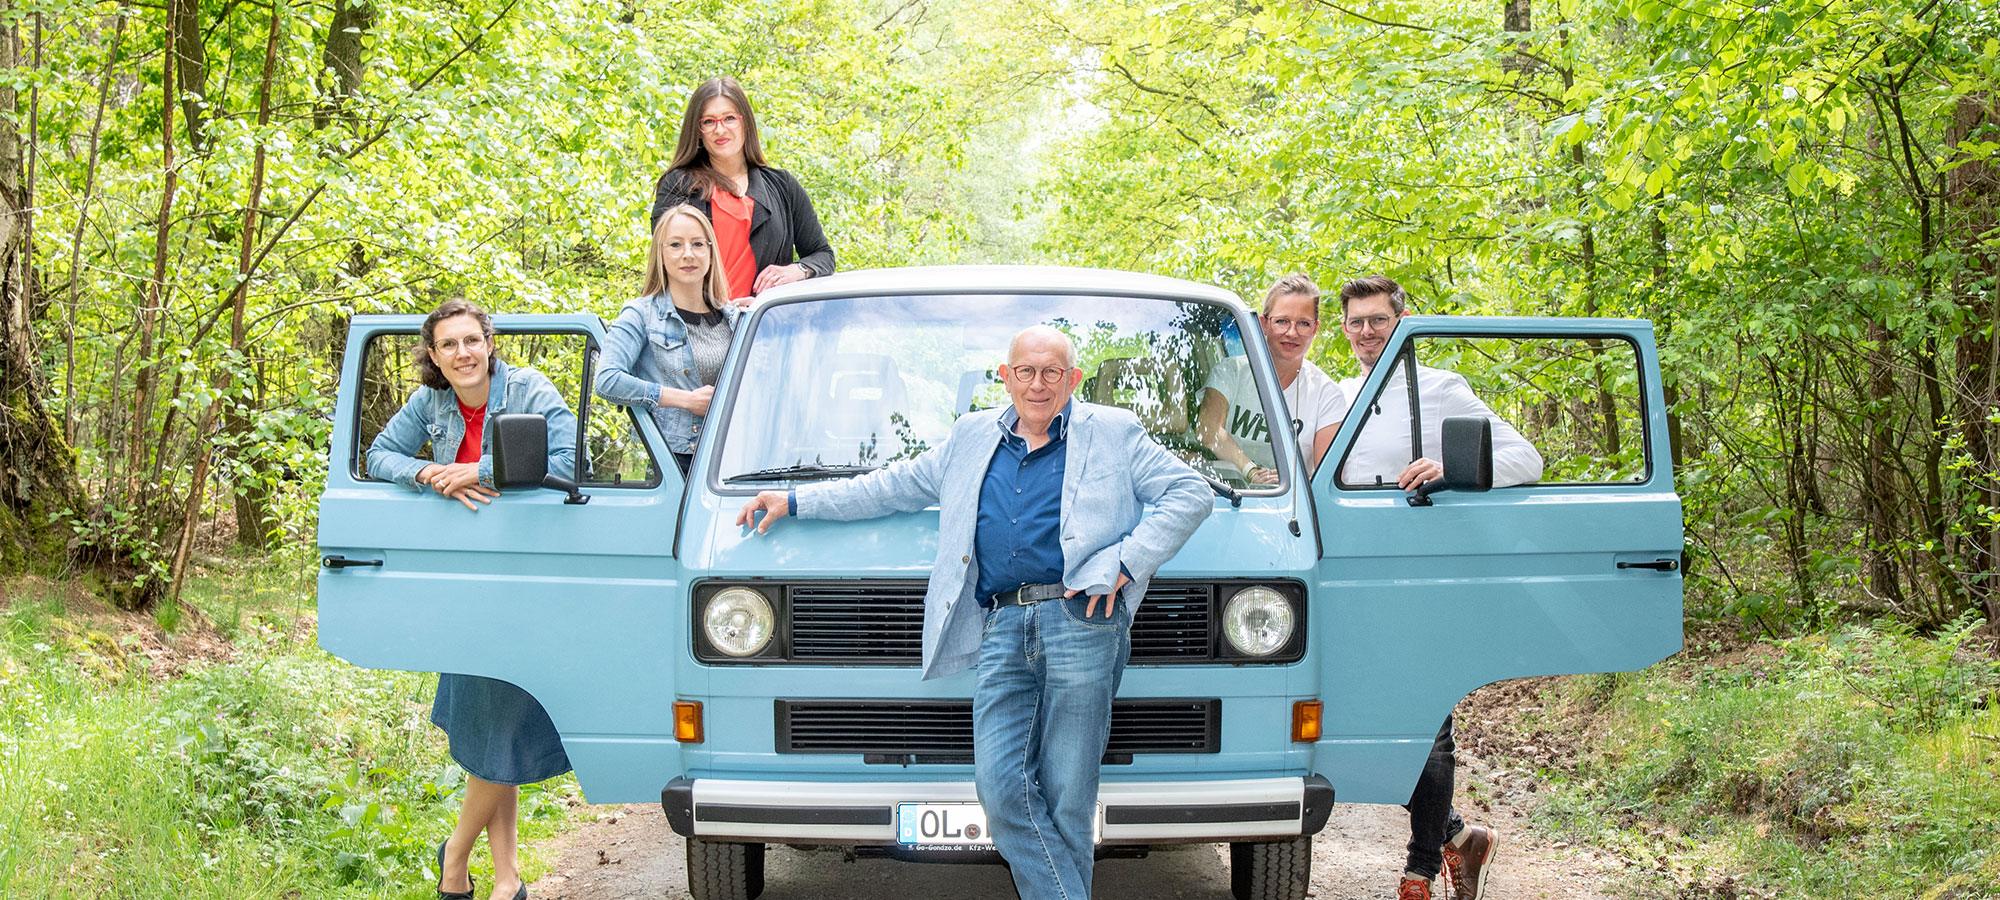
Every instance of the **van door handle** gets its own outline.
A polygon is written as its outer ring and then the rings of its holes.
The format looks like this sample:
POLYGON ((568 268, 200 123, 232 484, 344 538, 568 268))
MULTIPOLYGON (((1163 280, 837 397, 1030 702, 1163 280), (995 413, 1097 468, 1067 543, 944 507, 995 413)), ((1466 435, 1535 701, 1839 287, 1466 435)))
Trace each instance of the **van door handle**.
POLYGON ((1622 561, 1615 564, 1618 569, 1651 569, 1661 571, 1676 571, 1680 566, 1679 560, 1668 558, 1662 558, 1648 562, 1628 562, 1622 561))
POLYGON ((378 567, 383 566, 384 561, 379 559, 372 560, 350 559, 340 555, 328 555, 321 558, 322 567, 337 569, 360 566, 371 566, 378 567))

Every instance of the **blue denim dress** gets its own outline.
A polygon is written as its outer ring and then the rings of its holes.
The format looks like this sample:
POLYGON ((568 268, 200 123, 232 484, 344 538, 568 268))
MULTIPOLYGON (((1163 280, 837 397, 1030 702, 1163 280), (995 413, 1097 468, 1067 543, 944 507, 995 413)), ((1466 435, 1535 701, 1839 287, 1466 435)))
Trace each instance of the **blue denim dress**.
MULTIPOLYGON (((516 785, 540 782, 572 769, 552 720, 534 697, 513 684, 481 676, 441 673, 430 720, 447 733, 452 758, 471 775, 495 784, 516 785)), ((389 422, 368 449, 369 473, 419 491, 428 490, 415 476, 430 461, 454 459, 465 430, 453 390, 420 388, 389 422), (417 459, 416 454, 426 442, 432 446, 432 460, 417 459)), ((490 391, 479 481, 491 486, 490 419, 502 413, 540 413, 549 422, 549 472, 568 473, 574 469, 577 420, 547 376, 532 368, 494 361, 494 390, 490 391)))
POLYGON ((441 673, 430 721, 447 733, 451 757, 468 772, 482 780, 503 785, 530 784, 558 776, 572 768, 556 728, 541 704, 531 695, 510 683, 481 676, 441 673))

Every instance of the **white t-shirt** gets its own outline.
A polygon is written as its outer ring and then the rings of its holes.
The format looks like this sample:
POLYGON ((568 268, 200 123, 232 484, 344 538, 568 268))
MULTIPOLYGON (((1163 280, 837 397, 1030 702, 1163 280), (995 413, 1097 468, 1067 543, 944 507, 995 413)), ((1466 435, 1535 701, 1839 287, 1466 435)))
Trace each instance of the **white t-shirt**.
MULTIPOLYGON (((1276 468, 1276 462, 1259 392, 1247 356, 1237 356, 1220 360, 1210 374, 1205 388, 1219 393, 1228 404, 1224 428, 1252 462, 1264 468, 1276 468)), ((1317 463, 1312 453, 1314 437, 1320 429, 1341 421, 1348 405, 1345 393, 1321 369, 1306 361, 1292 384, 1283 390, 1284 409, 1291 418, 1291 429, 1301 446, 1301 457, 1309 467, 1317 463)))
MULTIPOLYGON (((1533 445, 1475 395, 1464 378, 1455 373, 1419 365, 1417 369, 1418 399, 1422 421, 1422 455, 1433 460, 1442 459, 1442 423, 1445 418, 1457 416, 1482 416, 1492 421, 1493 461, 1493 487, 1502 487, 1538 481, 1543 471, 1543 458, 1533 445)), ((1404 372, 1400 364, 1389 376, 1342 467, 1339 482, 1348 485, 1395 484, 1400 473, 1414 460, 1411 454, 1409 403, 1404 372)), ((1341 380, 1339 387, 1346 396, 1358 397, 1365 375, 1341 380)))

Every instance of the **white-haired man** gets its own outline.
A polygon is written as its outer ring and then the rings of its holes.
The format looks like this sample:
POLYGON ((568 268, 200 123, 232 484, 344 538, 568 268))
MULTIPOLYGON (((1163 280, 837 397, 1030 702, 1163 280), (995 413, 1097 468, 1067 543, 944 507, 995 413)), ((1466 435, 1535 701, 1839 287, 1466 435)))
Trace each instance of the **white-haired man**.
POLYGON ((995 846, 1006 859, 1022 900, 1079 900, 1089 897, 1094 861, 1094 821, 1102 756, 1108 743, 1111 703, 1129 654, 1131 621, 1154 572, 1178 551, 1213 506, 1210 488, 1201 477, 1154 442, 1131 412, 1071 399, 1082 376, 1069 337, 1048 326, 1034 326, 1015 335, 1002 368, 1011 406, 961 416, 946 442, 909 459, 850 480, 802 485, 792 492, 763 491, 744 506, 738 522, 763 532, 782 516, 854 520, 939 506, 939 549, 926 597, 922 677, 937 677, 978 665, 973 714, 977 790, 995 846))

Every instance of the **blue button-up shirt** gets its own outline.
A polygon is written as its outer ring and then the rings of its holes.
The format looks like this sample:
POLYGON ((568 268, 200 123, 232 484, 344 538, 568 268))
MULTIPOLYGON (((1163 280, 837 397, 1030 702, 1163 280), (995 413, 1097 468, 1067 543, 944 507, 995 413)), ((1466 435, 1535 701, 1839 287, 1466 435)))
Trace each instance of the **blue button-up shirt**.
POLYGON ((1060 583, 1064 571, 1060 537, 1061 496, 1066 464, 1067 431, 1071 410, 1068 404, 1049 424, 1049 441, 1031 452, 1025 439, 1012 431, 1020 418, 1013 408, 1006 409, 996 422, 1003 434, 986 472, 980 494, 974 543, 978 572, 976 596, 983 606, 993 594, 1031 584, 1060 583))

